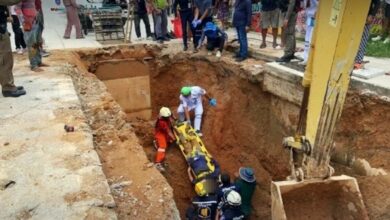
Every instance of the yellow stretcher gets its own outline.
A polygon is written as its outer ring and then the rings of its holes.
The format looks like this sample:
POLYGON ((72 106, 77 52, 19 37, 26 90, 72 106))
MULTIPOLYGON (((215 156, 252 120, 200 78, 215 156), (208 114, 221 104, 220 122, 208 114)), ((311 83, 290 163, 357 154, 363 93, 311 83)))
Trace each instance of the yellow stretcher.
MULTIPOLYGON (((214 173, 215 169, 216 169, 214 163, 213 163, 211 154, 207 150, 201 139, 192 127, 188 122, 177 122, 174 126, 174 135, 176 136, 177 144, 186 160, 188 164, 189 158, 199 155, 203 155, 207 162, 207 169, 201 171, 197 173, 193 170, 191 170, 195 180, 202 179, 210 174, 214 173)), ((189 165, 191 168, 190 164, 189 165)))

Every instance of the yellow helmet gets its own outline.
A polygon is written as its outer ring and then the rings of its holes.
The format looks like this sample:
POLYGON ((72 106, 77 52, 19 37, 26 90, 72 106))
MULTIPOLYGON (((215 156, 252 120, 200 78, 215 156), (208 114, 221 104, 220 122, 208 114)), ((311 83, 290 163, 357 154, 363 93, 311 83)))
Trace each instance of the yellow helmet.
POLYGON ((169 117, 171 116, 171 112, 170 109, 166 107, 163 107, 161 108, 159 113, 161 117, 169 117))
POLYGON ((200 196, 204 196, 208 193, 207 192, 205 188, 204 182, 199 182, 195 184, 195 192, 200 196))

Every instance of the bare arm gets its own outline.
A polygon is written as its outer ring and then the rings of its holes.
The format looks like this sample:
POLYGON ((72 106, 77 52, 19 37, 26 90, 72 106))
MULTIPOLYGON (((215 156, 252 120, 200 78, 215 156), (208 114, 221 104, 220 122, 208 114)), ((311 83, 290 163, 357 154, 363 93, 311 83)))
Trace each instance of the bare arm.
POLYGON ((198 20, 199 16, 199 10, 196 6, 195 9, 194 16, 194 20, 198 20))
POLYGON ((200 19, 201 20, 203 21, 204 17, 205 19, 209 13, 210 9, 209 7, 207 10, 206 8, 206 10, 203 14, 200 19))

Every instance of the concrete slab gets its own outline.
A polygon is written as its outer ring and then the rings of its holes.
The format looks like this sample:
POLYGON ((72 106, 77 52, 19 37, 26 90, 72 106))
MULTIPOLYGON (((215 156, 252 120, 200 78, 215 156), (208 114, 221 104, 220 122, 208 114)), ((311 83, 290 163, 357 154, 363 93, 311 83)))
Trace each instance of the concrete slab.
POLYGON ((93 138, 84 116, 70 77, 63 74, 59 74, 55 67, 46 68, 44 72, 32 75, 27 66, 22 67, 19 61, 15 72, 18 83, 23 84, 27 91, 27 95, 16 99, 0 97, 0 119, 1 123, 0 136, 0 183, 4 183, 0 190, 0 219, 116 219, 116 213, 110 208, 115 206, 109 187, 93 144, 93 138), (75 132, 65 133, 64 124, 75 126, 75 132))
POLYGON ((366 79, 370 79, 375 77, 380 76, 385 74, 385 71, 382 69, 375 68, 369 67, 367 67, 363 69, 353 70, 353 74, 352 75, 356 77, 366 79))

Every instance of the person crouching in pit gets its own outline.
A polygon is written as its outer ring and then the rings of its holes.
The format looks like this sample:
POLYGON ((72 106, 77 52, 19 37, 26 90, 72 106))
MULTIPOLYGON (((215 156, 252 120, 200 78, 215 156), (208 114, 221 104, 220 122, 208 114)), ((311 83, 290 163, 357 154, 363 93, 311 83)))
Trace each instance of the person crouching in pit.
POLYGON ((227 34, 212 22, 207 22, 204 29, 203 28, 202 36, 199 42, 197 50, 198 48, 199 50, 206 36, 207 38, 207 45, 208 55, 211 55, 215 48, 218 48, 216 55, 217 58, 220 58, 224 47, 225 42, 227 39, 227 34))
POLYGON ((174 118, 169 108, 163 106, 160 110, 158 119, 157 120, 155 125, 154 142, 157 152, 155 160, 155 167, 159 170, 163 172, 165 170, 162 164, 162 163, 165 158, 167 146, 175 142, 176 139, 173 133, 173 125, 174 118))

